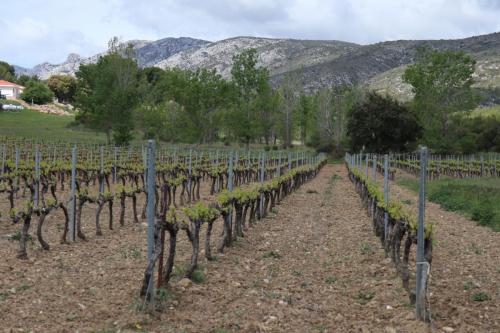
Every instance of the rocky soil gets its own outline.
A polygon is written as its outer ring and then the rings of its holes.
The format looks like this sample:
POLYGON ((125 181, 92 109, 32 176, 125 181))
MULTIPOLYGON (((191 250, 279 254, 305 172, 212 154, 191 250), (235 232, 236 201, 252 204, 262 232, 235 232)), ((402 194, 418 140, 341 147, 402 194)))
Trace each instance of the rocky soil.
MULTIPOLYGON (((328 165, 310 182, 284 200, 270 216, 251 227, 239 241, 213 262, 202 261, 203 276, 197 284, 182 278, 182 268, 189 258, 189 244, 185 238, 180 241, 176 266, 176 275, 169 289, 163 292, 154 309, 146 309, 137 294, 145 266, 146 229, 144 225, 128 222, 99 238, 92 235, 92 220, 84 222, 90 241, 67 245, 55 245, 56 237, 49 242, 54 245, 50 252, 41 251, 35 244, 31 245, 28 262, 15 259, 17 243, 8 238, 17 227, 1 223, 0 229, 0 321, 5 332, 219 332, 498 332, 500 320, 498 282, 499 236, 465 219, 449 214, 430 204, 428 209, 440 219, 436 226, 437 241, 431 279, 430 295, 433 323, 427 324, 415 321, 413 309, 390 260, 386 258, 358 196, 349 180, 344 165, 328 165), (473 302, 470 298, 477 290, 487 292, 491 299, 483 302, 473 302)), ((53 230, 60 221, 54 216, 46 225, 53 230)), ((415 197, 401 190, 401 194, 414 201, 415 197)), ((220 222, 213 235, 220 236, 220 222)))

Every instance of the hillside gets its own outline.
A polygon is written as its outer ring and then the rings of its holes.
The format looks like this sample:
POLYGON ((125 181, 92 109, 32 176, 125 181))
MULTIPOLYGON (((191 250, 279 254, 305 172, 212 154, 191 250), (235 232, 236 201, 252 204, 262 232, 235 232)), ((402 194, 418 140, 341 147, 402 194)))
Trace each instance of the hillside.
MULTIPOLYGON (((246 37, 236 37, 214 42, 184 37, 178 38, 167 38, 156 41, 132 41, 136 52, 138 62, 140 66, 156 66, 162 68, 171 68, 175 67, 194 70, 200 68, 216 69, 224 78, 229 78, 233 56, 248 48, 256 48, 259 55, 259 64, 268 68, 271 74, 271 80, 274 85, 279 85, 288 73, 295 73, 299 78, 305 91, 313 92, 326 87, 343 84, 367 83, 376 90, 387 92, 403 99, 409 98, 409 89, 402 84, 400 76, 405 66, 413 62, 419 46, 426 45, 439 49, 462 50, 474 56, 478 61, 476 76, 478 87, 500 86, 500 32, 486 35, 452 40, 403 40, 383 42, 369 45, 360 45, 339 41, 324 41, 246 37)), ((54 74, 74 74, 80 64, 95 62, 102 53, 85 59, 75 54, 70 54, 64 63, 56 65, 44 63, 27 70, 19 68, 44 79, 54 74)))
POLYGON ((177 67, 185 69, 210 68, 214 68, 225 78, 230 78, 230 73, 233 55, 240 53, 245 49, 256 48, 260 58, 259 65, 268 68, 273 76, 300 68, 310 66, 332 60, 348 53, 356 49, 358 45, 350 43, 335 41, 318 41, 283 39, 275 39, 248 37, 237 37, 209 44, 195 50, 187 50, 176 54, 164 60, 157 63, 156 66, 163 68, 170 68, 177 67))
MULTIPOLYGON (((402 101, 407 101, 412 98, 411 86, 403 82, 401 77, 407 65, 403 65, 381 73, 373 77, 367 81, 369 87, 378 92, 384 94, 388 94, 402 101)), ((500 88, 500 50, 493 50, 473 55, 477 59, 476 70, 474 74, 475 83, 472 87, 487 89, 496 88, 500 88)))
MULTIPOLYGON (((188 49, 196 49, 209 43, 208 41, 184 37, 178 38, 167 38, 154 41, 133 40, 125 42, 125 44, 132 44, 134 48, 138 64, 142 67, 152 66, 156 64, 159 60, 168 58, 173 55, 181 51, 188 49)), ((67 75, 74 75, 81 64, 95 63, 105 52, 84 58, 77 54, 69 54, 66 61, 60 64, 51 64, 47 62, 38 65, 29 70, 15 65, 16 73, 21 74, 36 75, 41 79, 47 79, 52 75, 60 74, 67 75)))

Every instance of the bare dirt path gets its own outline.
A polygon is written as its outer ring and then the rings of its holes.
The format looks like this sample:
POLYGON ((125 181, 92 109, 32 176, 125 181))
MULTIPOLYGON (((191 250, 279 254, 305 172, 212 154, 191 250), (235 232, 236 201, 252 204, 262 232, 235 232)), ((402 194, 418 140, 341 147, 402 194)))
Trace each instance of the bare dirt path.
MULTIPOLYGON (((444 210, 438 204, 426 202, 426 218, 428 222, 434 223, 435 238, 431 279, 429 288, 432 316, 436 329, 446 326, 454 328, 459 332, 500 332, 500 233, 480 225, 458 214, 444 210), (488 300, 478 301, 479 295, 487 296, 488 300)), ((418 195, 408 190, 391 181, 389 194, 408 204, 416 210, 418 195)))
MULTIPOLYGON (((174 282, 169 290, 161 311, 147 313, 137 310, 141 304, 136 297, 145 266, 145 227, 141 224, 129 224, 101 238, 92 238, 89 242, 59 246, 55 252, 34 252, 29 261, 18 261, 10 251, 0 264, 0 321, 6 331, 64 332, 115 332, 122 331, 161 332, 426 332, 427 326, 413 320, 413 310, 390 261, 385 259, 383 251, 343 166, 327 165, 317 177, 282 202, 273 214, 250 228, 242 239, 212 262, 202 262, 205 278, 202 283, 187 286, 174 282)), ((179 247, 179 268, 189 257, 188 244, 185 240, 179 247)), ((220 235, 220 228, 214 234, 220 235)))

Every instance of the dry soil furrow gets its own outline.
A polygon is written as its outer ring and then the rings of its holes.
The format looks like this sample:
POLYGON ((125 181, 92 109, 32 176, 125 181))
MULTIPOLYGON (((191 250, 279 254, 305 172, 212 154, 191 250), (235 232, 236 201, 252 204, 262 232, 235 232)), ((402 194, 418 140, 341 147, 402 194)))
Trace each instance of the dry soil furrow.
MULTIPOLYGON (((458 214, 444 210, 438 204, 426 202, 426 213, 427 223, 434 223, 435 238, 431 278, 429 288, 431 309, 435 328, 441 328, 447 326, 455 328, 460 332, 500 332, 500 234, 476 223, 458 214), (490 299, 482 302, 474 301, 474 294, 485 293, 490 299)), ((412 192, 391 182, 390 195, 411 204, 414 208, 418 201, 418 196, 412 192)))

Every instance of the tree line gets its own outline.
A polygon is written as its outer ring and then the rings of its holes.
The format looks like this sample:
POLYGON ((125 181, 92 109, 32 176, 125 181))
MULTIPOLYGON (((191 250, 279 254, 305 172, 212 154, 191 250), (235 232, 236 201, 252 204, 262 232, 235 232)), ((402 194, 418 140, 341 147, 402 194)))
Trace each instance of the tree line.
MULTIPOLYGON (((128 144, 133 138, 156 139, 160 141, 205 144, 216 142, 250 144, 255 143, 288 148, 296 142, 304 143, 321 151, 341 153, 345 151, 397 152, 414 150, 419 144, 425 144, 436 152, 447 153, 455 152, 468 153, 475 151, 500 151, 500 121, 494 117, 471 117, 470 113, 483 98, 472 88, 475 62, 472 57, 460 51, 438 50, 423 47, 418 50, 415 63, 407 67, 402 80, 412 86, 414 97, 410 102, 402 103, 386 95, 378 94, 361 85, 332 87, 308 95, 301 90, 300 73, 288 74, 279 87, 272 87, 269 80, 269 70, 258 65, 258 53, 253 48, 234 55, 230 79, 226 80, 214 70, 204 69, 195 70, 163 69, 154 67, 140 68, 135 61, 133 47, 124 45, 115 38, 110 41, 108 52, 95 63, 81 65, 74 78, 69 76, 53 76, 45 83, 34 77, 19 76, 16 82, 27 85, 22 99, 44 104, 55 97, 63 102, 72 103, 79 111, 76 117, 76 122, 107 135, 109 143, 128 144)), ((0 77, 15 74, 0 62, 0 77)))

